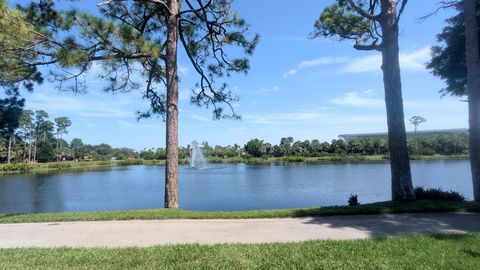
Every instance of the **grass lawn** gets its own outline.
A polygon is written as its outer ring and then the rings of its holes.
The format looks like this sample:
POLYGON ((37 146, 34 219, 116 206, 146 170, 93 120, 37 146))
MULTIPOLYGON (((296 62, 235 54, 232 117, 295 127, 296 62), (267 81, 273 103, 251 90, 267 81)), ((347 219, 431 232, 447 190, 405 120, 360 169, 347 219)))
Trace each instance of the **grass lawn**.
POLYGON ((82 269, 479 269, 480 263, 480 233, 463 235, 443 235, 396 237, 362 240, 340 241, 311 241, 298 243, 276 244, 257 244, 253 245, 239 244, 205 245, 182 245, 146 248, 129 248, 107 249, 102 248, 84 249, 61 248, 51 249, 0 249, 0 269, 63 269, 67 268, 82 269))
POLYGON ((319 216, 366 214, 402 213, 462 211, 480 212, 480 203, 470 202, 426 201, 414 201, 410 202, 384 202, 360 205, 355 207, 343 206, 319 207, 291 209, 267 210, 244 211, 228 212, 211 212, 191 211, 175 209, 162 209, 118 211, 82 212, 70 212, 27 214, 0 214, 0 223, 50 222, 73 221, 125 220, 184 219, 231 219, 264 218, 277 218, 296 217, 319 216))

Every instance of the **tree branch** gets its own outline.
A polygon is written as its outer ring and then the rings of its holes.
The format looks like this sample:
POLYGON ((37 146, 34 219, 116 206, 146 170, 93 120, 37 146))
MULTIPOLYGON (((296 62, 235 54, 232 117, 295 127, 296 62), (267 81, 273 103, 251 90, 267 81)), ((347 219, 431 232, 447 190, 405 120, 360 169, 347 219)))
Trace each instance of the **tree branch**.
POLYGON ((382 50, 382 45, 375 44, 365 45, 359 44, 355 44, 354 47, 356 50, 367 51, 373 50, 380 51, 382 50))
POLYGON ((396 23, 398 24, 400 20, 402 14, 403 14, 405 7, 408 2, 408 0, 403 0, 401 4, 401 6, 397 16, 396 23))
POLYGON ((360 7, 356 4, 355 4, 353 0, 348 0, 348 2, 353 9, 357 12, 363 17, 367 18, 367 19, 376 21, 379 20, 379 16, 377 15, 372 14, 367 12, 360 7))

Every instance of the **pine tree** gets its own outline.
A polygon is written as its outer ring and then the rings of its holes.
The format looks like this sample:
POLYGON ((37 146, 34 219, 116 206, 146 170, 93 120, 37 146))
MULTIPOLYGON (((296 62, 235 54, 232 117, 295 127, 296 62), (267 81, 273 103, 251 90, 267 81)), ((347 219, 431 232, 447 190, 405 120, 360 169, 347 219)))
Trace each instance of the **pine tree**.
POLYGON ((232 0, 149 0, 139 1, 109 0, 98 4, 101 16, 96 16, 83 12, 70 11, 64 12, 57 11, 50 0, 43 0, 38 3, 32 3, 23 9, 32 24, 41 28, 45 41, 31 51, 44 63, 55 63, 58 68, 53 77, 60 82, 60 87, 77 92, 85 90, 85 75, 95 62, 100 62, 105 71, 102 77, 111 82, 107 90, 113 92, 143 89, 143 96, 149 103, 150 107, 148 111, 138 113, 139 118, 162 115, 166 123, 166 141, 167 155, 165 185, 165 208, 178 208, 178 66, 177 61, 178 47, 182 48, 199 77, 198 83, 192 91, 192 104, 213 108, 213 118, 239 118, 231 103, 238 99, 221 80, 236 72, 246 73, 249 68, 248 60, 244 56, 252 53, 259 39, 258 35, 249 36, 247 23, 232 11, 232 0), (241 55, 235 59, 230 57, 235 47, 241 48, 241 55), (145 85, 135 80, 138 75, 142 76, 146 81, 145 85), (74 31, 78 36, 70 35, 74 31))
POLYGON ((399 60, 399 45, 398 41, 399 31, 399 22, 408 0, 379 0, 375 1, 359 0, 336 0, 334 4, 326 8, 321 14, 319 19, 314 24, 315 30, 311 37, 334 37, 343 40, 351 40, 355 42, 354 48, 363 51, 379 51, 382 55, 382 66, 387 115, 388 135, 388 142, 390 157, 392 189, 392 200, 398 201, 415 199, 412 182, 409 155, 407 146, 402 94, 401 78, 399 60))

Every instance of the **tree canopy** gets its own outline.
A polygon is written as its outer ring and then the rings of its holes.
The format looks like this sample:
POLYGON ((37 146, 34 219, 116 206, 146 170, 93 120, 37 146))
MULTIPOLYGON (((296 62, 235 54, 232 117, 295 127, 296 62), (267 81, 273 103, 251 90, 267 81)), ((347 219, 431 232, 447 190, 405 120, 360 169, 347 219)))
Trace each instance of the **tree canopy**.
MULTIPOLYGON (((427 68, 431 70, 432 74, 439 77, 445 81, 446 87, 440 90, 441 95, 468 96, 467 87, 467 69, 465 53, 466 53, 465 46, 465 18, 462 5, 455 5, 454 7, 458 10, 458 14, 446 20, 447 26, 444 27, 441 33, 437 35, 437 41, 442 44, 431 47, 432 57, 427 64, 427 68)), ((478 20, 480 20, 480 13, 477 13, 478 20)))
POLYGON ((31 65, 36 62, 36 57, 31 49, 37 45, 36 35, 37 34, 26 20, 25 15, 17 9, 10 9, 4 0, 0 0, 0 87, 5 89, 8 95, 14 95, 18 90, 20 86, 32 91, 34 83, 41 83, 43 79, 36 65, 31 65))
MULTIPOLYGON (((136 1, 110 0, 99 4, 100 16, 72 10, 64 11, 56 10, 52 0, 40 0, 22 8, 32 24, 41 25, 46 37, 45 42, 31 50, 42 63, 55 63, 59 69, 52 71, 52 78, 58 81, 60 87, 78 92, 86 91, 85 77, 96 61, 101 61, 102 71, 101 77, 110 82, 106 90, 114 92, 143 89, 143 97, 149 101, 150 110, 138 113, 139 117, 147 117, 157 114, 164 115, 166 98, 163 90, 166 86, 166 34, 168 7, 161 1, 154 0, 136 1)), ((248 55, 252 53, 259 39, 258 35, 249 36, 248 25, 231 8, 232 0, 211 0, 201 1, 183 0, 178 15, 178 32, 180 43, 199 77, 198 83, 192 90, 192 103, 200 106, 213 107, 214 118, 229 117, 238 117, 230 103, 238 98, 229 91, 226 84, 216 82, 235 72, 246 72, 249 68, 248 60, 242 53, 248 55), (221 104, 226 104, 230 111, 225 113, 221 104), (240 56, 231 59, 232 53, 240 56)), ((28 64, 36 64, 33 60, 28 64)))

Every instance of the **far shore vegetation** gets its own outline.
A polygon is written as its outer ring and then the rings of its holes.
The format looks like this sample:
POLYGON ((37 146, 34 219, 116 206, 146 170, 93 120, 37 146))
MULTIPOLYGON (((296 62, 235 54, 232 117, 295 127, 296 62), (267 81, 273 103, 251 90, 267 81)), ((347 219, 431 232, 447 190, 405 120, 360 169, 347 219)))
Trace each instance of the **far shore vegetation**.
MULTIPOLYGON (((340 163, 356 163, 379 162, 388 162, 388 156, 384 155, 328 155, 330 156, 316 157, 288 156, 284 157, 229 157, 225 158, 215 157, 209 157, 208 162, 216 164, 238 164, 240 163, 252 165, 282 164, 289 163, 319 164, 340 163)), ((58 162, 36 163, 22 163, 0 164, 0 174, 50 171, 76 169, 92 169, 96 168, 100 169, 110 167, 121 166, 144 165, 165 165, 165 159, 161 160, 156 159, 148 160, 139 158, 137 159, 92 161, 72 161, 58 162)), ((452 155, 435 155, 411 156, 411 160, 469 160, 468 154, 452 155)), ((189 159, 185 158, 179 160, 179 164, 187 164, 189 159)))
MULTIPOLYGON (((166 148, 146 149, 139 151, 127 147, 116 148, 106 144, 93 145, 84 143, 81 139, 75 138, 69 143, 60 136, 68 133, 68 127, 72 124, 68 118, 55 119, 55 123, 49 121, 48 113, 44 111, 23 111, 23 122, 12 141, 0 140, 0 162, 7 163, 0 166, 0 173, 11 172, 23 172, 41 170, 52 170, 132 165, 165 164, 166 156, 166 148)), ((387 137, 365 137, 350 139, 335 139, 330 142, 322 142, 316 139, 312 140, 296 141, 291 137, 285 137, 276 145, 257 139, 250 140, 243 147, 237 144, 225 146, 216 145, 211 146, 205 141, 200 144, 203 153, 211 163, 234 163, 257 164, 284 163, 327 163, 389 161, 387 137)), ((468 149, 468 134, 453 134, 447 132, 434 135, 422 136, 413 135, 408 138, 408 147, 412 160, 469 159, 468 149)), ((179 147, 179 164, 186 164, 190 155, 191 145, 179 147)))
POLYGON ((304 217, 330 216, 341 215, 367 215, 397 213, 415 213, 438 212, 480 212, 480 202, 458 201, 422 200, 416 201, 398 202, 382 202, 353 206, 337 206, 266 210, 238 211, 219 211, 215 212, 201 211, 193 211, 177 209, 162 209, 140 210, 85 212, 69 212, 47 213, 21 214, 0 214, 0 223, 62 222, 77 221, 99 221, 122 220, 152 220, 175 219, 240 219, 263 218, 281 218, 304 217))

